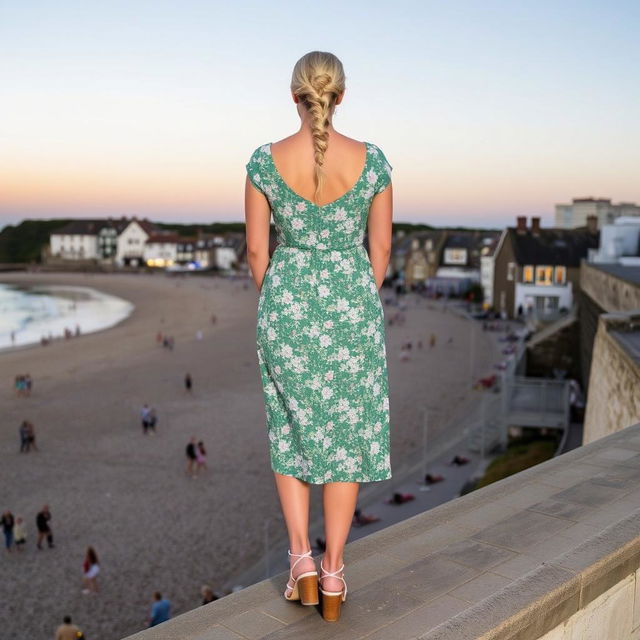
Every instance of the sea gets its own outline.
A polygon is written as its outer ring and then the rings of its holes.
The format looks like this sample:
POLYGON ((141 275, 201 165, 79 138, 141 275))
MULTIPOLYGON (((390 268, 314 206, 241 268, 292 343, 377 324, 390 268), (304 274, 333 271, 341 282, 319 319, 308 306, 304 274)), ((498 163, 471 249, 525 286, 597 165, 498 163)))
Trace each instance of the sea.
POLYGON ((0 283, 0 351, 40 343, 43 339, 56 339, 63 338, 66 330, 75 335, 95 332, 114 326, 129 316, 134 308, 133 304, 121 298, 106 294, 90 287, 59 285, 46 285, 25 287, 0 283))

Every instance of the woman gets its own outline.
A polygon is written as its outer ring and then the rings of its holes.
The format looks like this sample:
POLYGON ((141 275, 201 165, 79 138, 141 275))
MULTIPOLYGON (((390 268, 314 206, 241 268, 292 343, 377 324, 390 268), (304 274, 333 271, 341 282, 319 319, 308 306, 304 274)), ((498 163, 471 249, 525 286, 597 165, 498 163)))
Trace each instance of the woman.
POLYGON ((337 620, 348 590, 344 577, 343 553, 355 510, 360 483, 390 479, 389 408, 383 308, 379 293, 390 258, 392 213, 391 168, 381 150, 373 143, 356 141, 335 131, 332 122, 335 107, 343 101, 346 80, 341 62, 331 53, 312 51, 301 58, 292 71, 291 94, 301 120, 300 130, 283 140, 256 148, 247 165, 245 200, 248 262, 260 293, 257 314, 257 354, 264 392, 271 463, 289 537, 290 576, 284 595, 287 600, 298 600, 307 605, 318 604, 318 583, 323 597, 323 618, 328 621, 337 620), (326 546, 318 574, 310 549, 308 530, 310 484, 322 484, 326 546), (270 214, 274 216, 279 245, 269 259, 270 214), (362 244, 367 224, 369 255, 362 244))
POLYGON ((207 470, 206 457, 206 450, 203 441, 199 441, 197 444, 196 453, 196 460, 197 464, 196 473, 207 470))
POLYGON ((97 593, 98 591, 97 577, 100 571, 100 568, 97 554, 93 547, 88 546, 83 564, 83 579, 85 586, 83 590, 83 594, 97 593))
POLYGON ((14 543, 18 551, 22 551, 26 543, 26 527, 24 521, 22 517, 19 516, 15 518, 15 523, 13 529, 14 543))
POLYGON ((0 525, 2 528, 5 540, 5 547, 7 552, 11 552, 14 541, 14 530, 15 520, 13 515, 11 511, 6 511, 2 514, 2 518, 0 520, 0 525))

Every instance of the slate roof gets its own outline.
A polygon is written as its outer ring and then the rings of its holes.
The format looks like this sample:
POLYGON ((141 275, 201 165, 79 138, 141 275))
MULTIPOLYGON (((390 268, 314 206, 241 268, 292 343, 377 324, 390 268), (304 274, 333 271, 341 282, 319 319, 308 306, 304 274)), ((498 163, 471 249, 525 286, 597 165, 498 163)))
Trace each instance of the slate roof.
POLYGON ((122 218, 102 218, 100 219, 78 219, 72 221, 60 228, 53 231, 51 235, 97 235, 102 228, 109 227, 115 228, 119 235, 132 221, 137 222, 144 230, 148 234, 158 233, 158 229, 150 220, 133 218, 132 219, 122 218))
POLYGON ((519 232, 514 228, 509 227, 507 231, 511 240, 516 260, 519 265, 563 265, 569 267, 579 267, 581 259, 586 258, 588 253, 588 249, 597 249, 599 245, 599 233, 592 233, 586 228, 566 229, 542 228, 535 234, 529 228, 524 232, 519 232))
POLYGON ((51 233, 54 235, 97 235, 101 229, 109 225, 109 221, 105 219, 80 219, 72 221, 60 228, 56 229, 51 233))

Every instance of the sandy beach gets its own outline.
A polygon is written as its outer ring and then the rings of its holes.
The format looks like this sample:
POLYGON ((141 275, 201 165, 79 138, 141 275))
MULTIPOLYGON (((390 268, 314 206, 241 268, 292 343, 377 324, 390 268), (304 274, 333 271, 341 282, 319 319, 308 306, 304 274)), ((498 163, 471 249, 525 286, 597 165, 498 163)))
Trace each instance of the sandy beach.
MULTIPOLYGON (((243 570, 260 559, 263 551, 263 521, 273 517, 272 536, 285 535, 269 462, 263 400, 255 348, 255 323, 258 294, 252 281, 157 275, 3 274, 0 281, 8 283, 88 286, 134 303, 134 312, 118 326, 101 332, 0 354, 1 386, 0 450, 3 487, 0 509, 26 518, 28 541, 24 553, 3 554, 0 598, 9 614, 2 630, 9 637, 49 640, 65 613, 71 615, 91 640, 115 640, 144 628, 154 589, 161 591, 172 601, 174 616, 199 605, 202 583, 223 592, 243 570), (193 480, 186 474, 184 448, 192 435, 207 444, 209 472, 193 480), (100 594, 82 595, 82 562, 87 545, 94 545, 101 561, 100 594), (35 515, 45 502, 51 507, 55 549, 36 550, 35 515), (20 455, 18 429, 25 418, 35 425, 39 451, 20 455), (156 408, 159 419, 156 435, 143 435, 138 414, 144 402, 156 408), (12 386, 15 374, 30 373, 35 382, 31 398, 17 397, 12 386), (175 348, 170 351, 155 343, 158 330, 175 337, 175 348), (188 371, 195 382, 192 394, 187 393, 182 380, 188 371)), ((422 405, 438 408, 430 422, 431 436, 437 440, 453 411, 468 397, 471 378, 470 349, 474 349, 475 376, 487 373, 493 352, 491 338, 477 330, 472 347, 470 322, 438 305, 407 296, 406 324, 387 326, 393 468, 398 467, 422 446, 422 405), (400 345, 413 340, 411 360, 400 360, 400 345), (430 333, 437 335, 436 347, 429 349, 430 333)), ((311 520, 321 515, 316 499, 311 520)), ((388 320, 396 308, 384 307, 388 320)))

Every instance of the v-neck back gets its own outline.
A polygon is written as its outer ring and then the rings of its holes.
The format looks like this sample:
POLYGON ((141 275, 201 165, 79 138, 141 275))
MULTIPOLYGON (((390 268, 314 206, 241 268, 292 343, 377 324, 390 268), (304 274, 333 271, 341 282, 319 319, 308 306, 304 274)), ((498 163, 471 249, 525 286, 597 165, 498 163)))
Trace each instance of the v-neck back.
POLYGON ((365 141, 365 163, 354 185, 347 191, 337 198, 323 205, 319 205, 308 199, 302 196, 290 187, 278 169, 273 158, 272 151, 272 142, 268 143, 269 151, 269 155, 271 162, 271 167, 275 175, 282 185, 286 189, 293 195, 307 204, 319 209, 327 208, 336 204, 345 198, 357 188, 365 176, 369 165, 370 150, 369 143, 365 141))

